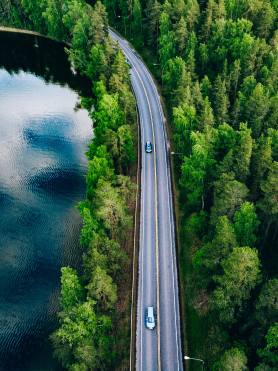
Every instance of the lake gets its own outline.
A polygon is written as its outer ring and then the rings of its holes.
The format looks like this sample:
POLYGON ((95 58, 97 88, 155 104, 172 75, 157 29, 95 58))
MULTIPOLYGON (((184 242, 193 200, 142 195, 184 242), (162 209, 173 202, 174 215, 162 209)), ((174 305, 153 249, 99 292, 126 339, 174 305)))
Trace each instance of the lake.
POLYGON ((78 95, 89 96, 92 87, 89 80, 74 73, 64 51, 64 45, 47 39, 29 35, 0 32, 0 241, 0 370, 54 371, 63 369, 54 357, 49 335, 58 327, 58 320, 61 266, 71 266, 80 272, 83 252, 78 243, 82 224, 82 219, 75 207, 78 202, 85 199, 86 187, 85 176, 87 169, 87 160, 84 154, 87 148, 87 143, 92 137, 92 123, 86 111, 77 109, 78 95))

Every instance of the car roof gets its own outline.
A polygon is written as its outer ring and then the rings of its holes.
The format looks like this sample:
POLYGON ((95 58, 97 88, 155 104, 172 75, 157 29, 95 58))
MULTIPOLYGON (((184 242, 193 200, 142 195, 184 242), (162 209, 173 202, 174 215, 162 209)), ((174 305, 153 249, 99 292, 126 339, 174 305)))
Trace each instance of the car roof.
POLYGON ((153 317, 154 316, 153 311, 154 308, 152 307, 148 307, 147 309, 148 313, 148 317, 153 317))

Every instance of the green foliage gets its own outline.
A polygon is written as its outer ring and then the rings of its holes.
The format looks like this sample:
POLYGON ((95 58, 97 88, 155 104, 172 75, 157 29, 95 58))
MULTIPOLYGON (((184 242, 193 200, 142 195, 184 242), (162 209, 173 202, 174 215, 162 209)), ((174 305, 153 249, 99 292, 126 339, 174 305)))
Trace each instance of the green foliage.
POLYGON ((38 0, 30 1, 32 0, 22 0, 21 4, 24 10, 28 15, 30 20, 34 25, 35 30, 36 30, 40 33, 44 34, 47 33, 47 27, 45 22, 45 18, 42 16, 43 10, 44 10, 46 5, 46 1, 38 0))
POLYGON ((214 204, 211 210, 211 216, 210 223, 215 226, 220 217, 226 215, 228 219, 232 221, 236 212, 240 209, 241 206, 245 201, 248 194, 248 188, 243 184, 235 180, 231 180, 235 177, 233 173, 227 174, 222 174, 219 180, 215 182, 214 195, 214 204))
POLYGON ((83 226, 80 238, 80 245, 83 246, 88 246, 90 242, 90 241, 98 227, 98 225, 97 221, 92 218, 90 210, 86 207, 82 205, 81 206, 79 202, 80 211, 81 209, 80 215, 84 217, 83 220, 83 226))
POLYGON ((107 275, 106 271, 102 269, 98 266, 94 271, 92 277, 89 284, 86 288, 88 289, 88 294, 91 298, 96 300, 96 301, 101 303, 104 311, 105 311, 109 308, 113 307, 117 299, 117 286, 113 283, 113 279, 108 275, 107 275))
POLYGON ((261 188, 264 194, 264 198, 258 202, 258 206, 265 214, 267 219, 272 221, 275 218, 277 218, 278 212, 278 162, 274 161, 270 167, 268 176, 267 180, 261 181, 261 188))
POLYGON ((246 202, 241 206, 240 211, 236 212, 234 217, 235 225, 234 227, 237 240, 239 246, 248 246, 253 247, 257 241, 256 234, 260 223, 257 218, 255 211, 254 205, 249 203, 250 202, 246 202))
POLYGON ((95 194, 95 202, 97 206, 96 217, 100 218, 103 222, 105 227, 111 231, 111 239, 119 238, 125 235, 125 231, 131 228, 131 223, 132 221, 127 208, 125 204, 125 200, 110 183, 100 179, 95 194))
POLYGON ((215 236, 212 241, 206 244, 203 248, 202 257, 203 259, 200 261, 198 257, 201 255, 197 253, 194 259, 193 264, 195 266, 203 264, 212 269, 218 264, 220 263, 223 258, 226 258, 236 245, 236 241, 233 227, 229 222, 226 216, 222 216, 219 220, 216 226, 215 232, 215 236), (207 260, 205 262, 205 256, 207 260))
POLYGON ((45 10, 42 14, 42 15, 45 20, 48 31, 48 35, 60 41, 61 40, 65 38, 66 34, 66 30, 63 24, 62 18, 63 16, 62 6, 62 2, 55 0, 46 0, 45 9, 45 10))
POLYGON ((232 150, 233 150, 236 142, 236 133, 233 128, 229 125, 225 123, 223 125, 219 125, 218 130, 218 134, 217 139, 215 144, 215 148, 217 155, 218 162, 219 161, 223 161, 224 157, 232 150))
POLYGON ((222 357, 221 358, 219 364, 219 370, 224 371, 246 371, 248 370, 247 363, 247 358, 244 352, 236 348, 232 348, 232 349, 226 351, 222 357))
POLYGON ((260 270, 260 263, 257 250, 252 249, 248 247, 235 247, 227 259, 224 259, 221 263, 224 273, 223 275, 214 276, 213 278, 219 285, 214 291, 210 299, 212 306, 220 310, 220 320, 223 322, 232 322, 236 321, 234 314, 236 306, 241 307, 242 305, 242 301, 248 299, 250 296, 250 291, 261 281, 260 270))
POLYGON ((100 157, 94 156, 92 160, 88 162, 88 171, 86 179, 87 185, 87 198, 88 200, 92 200, 94 196, 95 190, 98 182, 100 178, 109 179, 112 175, 114 170, 110 168, 111 164, 108 158, 106 157, 100 157))
POLYGON ((204 234, 208 225, 208 214, 204 211, 203 210, 198 214, 200 215, 194 214, 192 215, 188 223, 185 228, 188 232, 192 232, 195 233, 201 237, 203 237, 204 234))
POLYGON ((263 349, 258 349, 257 352, 260 357, 263 358, 266 363, 273 367, 278 367, 278 323, 274 323, 276 324, 270 328, 266 336, 267 346, 263 349))
POLYGON ((238 180, 244 183, 245 183, 247 175, 249 175, 249 167, 252 151, 252 146, 251 129, 247 129, 247 125, 241 123, 240 125, 239 138, 239 145, 237 149, 236 150, 235 160, 236 162, 234 168, 235 173, 238 180))
POLYGON ((270 366, 265 363, 260 363, 259 366, 258 366, 253 370, 258 371, 277 371, 277 368, 270 367, 270 366))
POLYGON ((76 271, 68 267, 63 267, 65 268, 61 268, 62 275, 61 280, 62 285, 60 303, 64 311, 68 310, 79 303, 83 303, 85 300, 85 292, 84 288, 81 283, 76 271))
POLYGON ((278 279, 271 279, 264 285, 261 291, 258 299, 255 305, 256 309, 255 315, 258 322, 264 327, 268 327, 273 326, 278 316, 278 279))
POLYGON ((184 156, 182 168, 182 176, 181 183, 186 187, 187 191, 187 196, 192 206, 204 209, 205 203, 205 191, 206 181, 210 174, 212 170, 211 169, 214 163, 214 159, 212 157, 210 152, 209 137, 209 133, 204 134, 197 132, 192 131, 190 135, 190 140, 192 144, 192 153, 190 157, 184 156))
POLYGON ((114 352, 110 350, 114 339, 108 335, 111 328, 111 322, 109 318, 105 316, 97 317, 94 310, 95 303, 89 298, 85 303, 74 306, 65 311, 60 313, 61 320, 60 321, 61 327, 50 336, 55 349, 54 356, 58 358, 66 368, 71 369, 71 364, 73 364, 75 369, 78 369, 76 363, 78 364, 79 369, 84 369, 84 365, 90 368, 99 368, 101 364, 108 364, 114 356, 114 352))

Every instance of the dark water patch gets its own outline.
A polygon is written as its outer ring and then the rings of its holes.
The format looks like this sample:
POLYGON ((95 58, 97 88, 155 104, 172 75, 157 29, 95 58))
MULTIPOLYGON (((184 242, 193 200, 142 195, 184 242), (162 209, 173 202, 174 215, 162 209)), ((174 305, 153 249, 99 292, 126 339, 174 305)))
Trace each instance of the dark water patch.
POLYGON ((67 55, 64 51, 65 45, 48 39, 38 37, 34 35, 10 33, 6 32, 0 32, 0 43, 1 47, 0 58, 0 68, 3 67, 10 74, 24 72, 28 72, 43 78, 46 83, 57 84, 61 86, 68 86, 72 89, 78 92, 84 97, 91 93, 91 82, 84 77, 72 73, 71 65, 67 55))
POLYGON ((61 44, 27 35, 0 33, 0 217, 0 371, 56 371, 63 369, 52 355, 53 350, 48 336, 58 327, 58 318, 60 287, 60 267, 69 265, 81 272, 82 250, 79 245, 79 237, 83 221, 75 207, 77 203, 85 198, 86 186, 85 177, 87 166, 87 160, 84 154, 92 134, 91 122, 85 110, 73 111, 79 96, 77 92, 85 95, 91 89, 90 84, 86 79, 73 74, 61 44))

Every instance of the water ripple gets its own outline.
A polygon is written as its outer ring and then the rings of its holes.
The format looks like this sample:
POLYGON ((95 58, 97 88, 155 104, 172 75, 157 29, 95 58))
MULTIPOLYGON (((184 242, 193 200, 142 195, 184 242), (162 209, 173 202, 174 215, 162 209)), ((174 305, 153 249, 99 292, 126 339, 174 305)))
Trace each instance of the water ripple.
POLYGON ((60 276, 60 267, 70 265, 79 269, 82 255, 78 241, 82 222, 74 206, 85 197, 86 185, 84 175, 86 171, 86 159, 84 155, 88 142, 92 135, 91 123, 85 111, 75 113, 73 109, 78 98, 76 93, 65 87, 45 83, 42 79, 27 73, 9 74, 4 70, 0 70, 0 211, 1 215, 0 234, 0 371, 61 371, 61 366, 53 358, 49 336, 58 325, 57 311, 59 310, 60 276))

